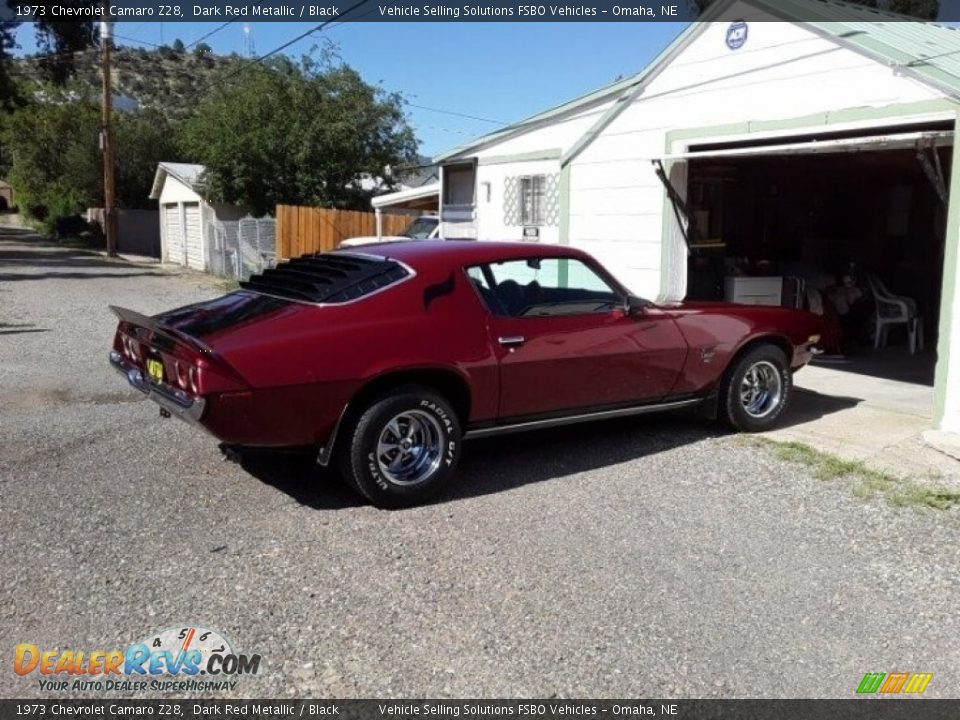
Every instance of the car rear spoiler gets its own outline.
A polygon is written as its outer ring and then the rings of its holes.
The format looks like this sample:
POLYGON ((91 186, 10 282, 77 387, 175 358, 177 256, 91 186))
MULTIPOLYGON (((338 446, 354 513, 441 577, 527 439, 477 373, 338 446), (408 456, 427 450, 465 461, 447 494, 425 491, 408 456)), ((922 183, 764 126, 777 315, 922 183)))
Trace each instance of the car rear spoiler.
POLYGON ((212 348, 194 337, 159 323, 154 319, 150 317, 129 309, 111 305, 109 309, 122 321, 146 329, 158 335, 164 336, 172 341, 184 344, 199 352, 210 355, 215 354, 212 348))

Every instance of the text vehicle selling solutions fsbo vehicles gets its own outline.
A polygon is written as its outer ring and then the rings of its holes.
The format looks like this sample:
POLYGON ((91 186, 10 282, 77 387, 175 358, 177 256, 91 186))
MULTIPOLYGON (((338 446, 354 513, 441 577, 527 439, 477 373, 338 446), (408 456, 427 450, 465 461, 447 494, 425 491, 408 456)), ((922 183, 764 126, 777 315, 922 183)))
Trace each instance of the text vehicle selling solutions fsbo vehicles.
POLYGON ((119 321, 109 362, 163 410, 202 427, 231 449, 298 448, 313 450, 322 466, 335 460, 347 481, 369 501, 387 508, 417 503, 439 490, 455 471, 463 439, 603 418, 698 406, 739 430, 754 431, 770 428, 784 412, 791 397, 792 373, 811 360, 821 325, 818 316, 788 308, 693 302, 661 306, 633 296, 588 254, 569 247, 500 242, 428 241, 376 245, 297 258, 243 282, 240 291, 150 317, 115 307, 119 321))

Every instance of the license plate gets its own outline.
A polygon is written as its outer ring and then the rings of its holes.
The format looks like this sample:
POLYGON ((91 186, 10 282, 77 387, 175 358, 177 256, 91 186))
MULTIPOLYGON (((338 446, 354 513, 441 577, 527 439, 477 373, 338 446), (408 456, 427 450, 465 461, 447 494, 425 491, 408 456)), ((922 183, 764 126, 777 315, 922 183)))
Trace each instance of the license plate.
POLYGON ((163 363, 159 360, 148 358, 146 360, 146 368, 148 377, 153 381, 157 383, 162 383, 164 379, 164 368, 163 363))

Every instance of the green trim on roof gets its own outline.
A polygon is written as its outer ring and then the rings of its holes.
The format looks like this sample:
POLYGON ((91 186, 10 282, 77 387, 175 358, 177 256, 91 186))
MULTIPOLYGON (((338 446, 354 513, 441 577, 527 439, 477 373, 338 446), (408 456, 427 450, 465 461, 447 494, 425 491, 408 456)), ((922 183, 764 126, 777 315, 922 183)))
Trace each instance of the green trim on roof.
POLYGON ((947 98, 909 103, 904 103, 875 107, 860 107, 813 114, 799 117, 765 121, 748 121, 710 126, 678 129, 667 132, 667 147, 671 148, 674 141, 689 139, 704 139, 781 131, 812 129, 823 126, 864 121, 889 119, 901 117, 918 116, 939 113, 955 113, 958 108, 958 102, 947 98))
POLYGON ((550 149, 505 155, 478 157, 476 162, 480 166, 484 166, 500 164, 546 160, 558 160, 561 156, 561 148, 552 148, 550 149))

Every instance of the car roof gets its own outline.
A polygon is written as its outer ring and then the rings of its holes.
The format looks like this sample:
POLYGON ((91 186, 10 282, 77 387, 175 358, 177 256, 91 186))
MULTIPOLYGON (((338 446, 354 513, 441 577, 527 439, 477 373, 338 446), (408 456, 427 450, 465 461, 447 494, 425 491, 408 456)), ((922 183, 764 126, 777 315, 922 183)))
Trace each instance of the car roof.
POLYGON ((511 259, 537 257, 560 257, 583 258, 588 257, 584 252, 567 246, 526 242, 458 240, 418 240, 407 242, 379 243, 346 248, 339 252, 367 255, 395 259, 418 270, 436 267, 446 267, 479 264, 511 259))

